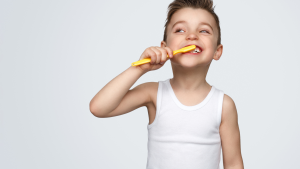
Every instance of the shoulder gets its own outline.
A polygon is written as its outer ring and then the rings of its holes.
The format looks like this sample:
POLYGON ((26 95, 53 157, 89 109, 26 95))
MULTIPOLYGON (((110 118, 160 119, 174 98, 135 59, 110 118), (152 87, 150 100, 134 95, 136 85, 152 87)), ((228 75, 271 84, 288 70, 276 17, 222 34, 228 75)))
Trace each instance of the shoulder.
POLYGON ((145 92, 152 93, 158 90, 158 82, 146 82, 144 83, 143 83, 139 85, 145 92))
POLYGON ((221 137, 222 140, 227 139, 233 139, 233 137, 237 136, 239 132, 238 121, 238 116, 235 104, 232 98, 229 96, 225 94, 224 95, 222 110, 221 123, 219 127, 219 129, 221 137))
POLYGON ((149 87, 149 90, 153 92, 153 90, 157 90, 158 88, 158 82, 145 82, 147 83, 143 83, 148 87, 149 87))
POLYGON ((137 88, 140 88, 144 95, 147 95, 148 99, 147 98, 148 102, 148 103, 152 103, 155 102, 157 94, 158 88, 158 82, 147 82, 143 83, 137 86, 137 88))
POLYGON ((222 145, 224 163, 227 166, 232 166, 237 165, 242 167, 239 168, 243 168, 243 164, 241 155, 240 140, 240 133, 238 123, 237 113, 235 104, 232 98, 227 95, 224 94, 223 102, 222 115, 222 119, 219 131, 221 139, 221 147, 222 145))
POLYGON ((148 92, 150 93, 148 93, 150 97, 152 103, 156 102, 158 87, 159 83, 157 82, 148 82, 147 84, 149 89, 148 92))
POLYGON ((231 123, 237 120, 237 112, 235 103, 231 97, 226 94, 224 94, 222 110, 222 113, 221 124, 224 123, 231 122, 231 123))

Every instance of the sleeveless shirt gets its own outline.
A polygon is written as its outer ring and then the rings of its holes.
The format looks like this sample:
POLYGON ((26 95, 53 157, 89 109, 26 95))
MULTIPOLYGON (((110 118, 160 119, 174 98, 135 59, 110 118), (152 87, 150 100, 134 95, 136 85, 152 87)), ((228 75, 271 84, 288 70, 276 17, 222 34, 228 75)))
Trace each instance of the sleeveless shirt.
POLYGON ((146 168, 149 169, 219 169, 220 158, 221 154, 221 141, 219 133, 219 128, 221 121, 222 108, 224 93, 223 91, 216 88, 212 85, 210 92, 203 101, 196 105, 192 106, 183 105, 177 98, 170 84, 170 79, 163 81, 159 81, 158 85, 156 111, 156 115, 153 123, 147 125, 148 133, 148 155, 146 168))

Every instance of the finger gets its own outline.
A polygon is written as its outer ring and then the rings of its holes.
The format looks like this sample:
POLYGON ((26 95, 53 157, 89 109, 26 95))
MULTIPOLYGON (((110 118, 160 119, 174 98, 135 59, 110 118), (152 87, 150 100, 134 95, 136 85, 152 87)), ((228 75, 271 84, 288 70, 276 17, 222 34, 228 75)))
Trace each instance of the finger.
POLYGON ((169 58, 173 58, 173 50, 171 48, 167 47, 165 47, 166 50, 169 56, 169 58))
POLYGON ((149 48, 149 56, 151 57, 151 61, 150 64, 156 64, 156 61, 158 57, 157 58, 157 53, 151 48, 153 47, 149 48))
POLYGON ((159 50, 160 50, 162 54, 160 63, 162 63, 166 62, 167 58, 168 60, 167 56, 167 52, 164 48, 158 47, 156 48, 159 50))
POLYGON ((151 48, 151 50, 153 50, 156 54, 157 58, 156 56, 156 60, 155 63, 158 64, 160 63, 162 55, 162 52, 155 47, 151 48))
POLYGON ((154 64, 156 60, 157 57, 155 52, 152 50, 150 49, 152 48, 147 48, 142 55, 144 55, 140 58, 142 59, 146 58, 150 58, 151 59, 150 64, 154 64))

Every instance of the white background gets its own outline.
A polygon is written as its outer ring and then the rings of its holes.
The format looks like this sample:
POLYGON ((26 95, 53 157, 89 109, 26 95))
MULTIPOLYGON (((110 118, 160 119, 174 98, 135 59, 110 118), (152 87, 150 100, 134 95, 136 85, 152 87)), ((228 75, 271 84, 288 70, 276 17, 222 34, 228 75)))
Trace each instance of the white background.
MULTIPOLYGON (((0 169, 68 169, 89 169, 146 168, 147 156, 147 134, 148 115, 146 107, 139 108, 127 114, 110 118, 96 118, 89 110, 89 102, 99 90, 115 77, 130 67, 131 63, 138 60, 143 51, 149 46, 159 46, 162 39, 167 10, 170 0, 126 0, 105 1, 101 0, 88 1, 62 0, 41 1, 35 0, 0 0, 0 169)), ((266 169, 300 168, 299 160, 300 142, 299 128, 300 74, 299 60, 300 19, 299 1, 291 0, 254 0, 250 1, 230 0, 214 0, 215 10, 220 19, 221 33, 221 42, 224 46, 223 55, 219 61, 213 60, 207 76, 208 83, 222 90, 234 100, 237 108, 241 138, 241 149, 245 168, 266 169)), ((170 60, 162 68, 145 74, 130 88, 151 81, 155 82, 173 77, 170 60)))

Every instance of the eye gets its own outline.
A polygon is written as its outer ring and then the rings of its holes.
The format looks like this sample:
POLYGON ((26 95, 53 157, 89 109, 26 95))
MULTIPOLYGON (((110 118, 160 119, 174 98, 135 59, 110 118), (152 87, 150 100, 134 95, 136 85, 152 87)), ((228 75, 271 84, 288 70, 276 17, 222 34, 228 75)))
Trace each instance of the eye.
POLYGON ((205 31, 208 33, 210 32, 208 32, 209 31, 203 30, 199 32, 205 31))
POLYGON ((178 30, 177 28, 175 32, 180 32, 178 31, 183 30, 179 28, 178 30))

